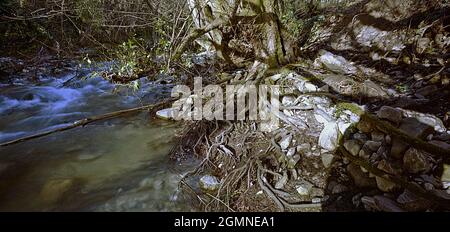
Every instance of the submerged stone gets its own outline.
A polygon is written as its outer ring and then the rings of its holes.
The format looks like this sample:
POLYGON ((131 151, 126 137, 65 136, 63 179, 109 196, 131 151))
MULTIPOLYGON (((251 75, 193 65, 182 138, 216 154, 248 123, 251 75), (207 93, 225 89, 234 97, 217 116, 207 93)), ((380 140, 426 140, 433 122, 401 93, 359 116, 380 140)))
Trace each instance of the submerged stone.
POLYGON ((43 187, 40 193, 40 196, 43 201, 49 204, 51 204, 61 200, 65 193, 69 191, 74 185, 74 180, 72 179, 55 179, 47 182, 43 187))

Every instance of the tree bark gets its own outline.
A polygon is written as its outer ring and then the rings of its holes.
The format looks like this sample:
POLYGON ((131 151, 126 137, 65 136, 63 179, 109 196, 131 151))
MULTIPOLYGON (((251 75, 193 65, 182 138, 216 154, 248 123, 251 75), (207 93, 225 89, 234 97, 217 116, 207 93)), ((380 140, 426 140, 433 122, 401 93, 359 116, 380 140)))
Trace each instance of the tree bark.
POLYGON ((196 28, 177 50, 175 58, 179 58, 184 49, 195 40, 199 44, 207 50, 215 50, 218 56, 224 60, 236 64, 240 63, 244 60, 251 58, 256 61, 266 64, 269 68, 276 67, 289 62, 294 56, 293 41, 283 32, 280 20, 281 7, 278 0, 187 0, 189 5, 196 28))

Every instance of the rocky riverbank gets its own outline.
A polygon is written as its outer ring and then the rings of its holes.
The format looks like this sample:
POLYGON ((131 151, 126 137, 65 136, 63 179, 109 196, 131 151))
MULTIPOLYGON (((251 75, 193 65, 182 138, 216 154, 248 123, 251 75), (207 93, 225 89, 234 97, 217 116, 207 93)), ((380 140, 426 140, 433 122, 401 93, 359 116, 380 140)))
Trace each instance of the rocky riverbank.
MULTIPOLYGON (((199 183, 207 193, 200 204, 203 210, 264 211, 278 210, 285 211, 434 211, 449 210, 449 174, 448 157, 450 150, 450 104, 448 53, 450 43, 447 18, 448 5, 422 4, 412 1, 389 1, 387 7, 384 1, 359 1, 347 12, 323 19, 316 23, 317 29, 309 39, 310 48, 315 47, 309 58, 302 58, 301 62, 283 67, 274 74, 264 76, 262 84, 278 84, 281 88, 281 113, 277 113, 284 126, 269 133, 260 132, 261 128, 271 128, 270 124, 247 121, 208 124, 212 129, 204 133, 205 137, 198 137, 194 147, 190 146, 190 152, 206 158, 196 173, 202 177, 199 183)), ((236 83, 253 73, 240 71, 223 74, 231 77, 230 83, 236 83)), ((181 146, 176 152, 186 154, 187 146, 181 146)))
MULTIPOLYGON (((445 202, 448 201, 448 165, 444 164, 447 160, 444 154, 424 151, 421 147, 406 141, 395 133, 377 125, 377 121, 366 121, 361 113, 366 111, 378 120, 388 124, 415 139, 434 145, 448 151, 450 147, 450 132, 441 119, 433 115, 390 106, 379 107, 371 113, 369 105, 359 105, 331 97, 333 81, 327 80, 323 86, 313 84, 310 79, 293 72, 273 76, 269 78, 286 87, 282 100, 283 128, 264 134, 257 130, 268 125, 249 122, 224 124, 224 129, 209 135, 212 140, 198 147, 200 151, 209 156, 208 161, 212 163, 205 171, 211 174, 200 179, 200 187, 216 194, 214 199, 221 199, 222 194, 229 194, 227 208, 218 203, 219 208, 226 210, 230 208, 241 210, 337 211, 356 210, 399 211, 422 211, 446 208, 436 202, 412 192, 409 188, 393 182, 379 173, 371 173, 362 165, 342 155, 339 149, 343 148, 350 154, 375 168, 405 181, 445 202), (256 174, 258 164, 265 174, 256 174), (256 159, 261 154, 264 158, 256 159), (234 157, 231 161, 229 155, 234 157)), ((396 90, 377 87, 370 93, 387 96, 396 90)), ((326 74, 327 78, 336 74, 326 74)))

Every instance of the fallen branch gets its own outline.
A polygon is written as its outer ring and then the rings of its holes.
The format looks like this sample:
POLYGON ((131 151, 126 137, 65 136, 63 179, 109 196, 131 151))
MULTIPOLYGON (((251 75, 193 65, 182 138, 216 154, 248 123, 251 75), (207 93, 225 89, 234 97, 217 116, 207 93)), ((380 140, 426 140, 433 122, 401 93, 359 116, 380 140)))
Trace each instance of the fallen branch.
POLYGON ((129 109, 113 112, 101 115, 91 117, 76 121, 71 124, 71 125, 39 133, 29 136, 24 137, 3 143, 0 144, 0 147, 4 147, 30 140, 39 138, 55 133, 65 131, 89 124, 97 121, 109 119, 118 117, 124 115, 145 110, 150 110, 167 104, 172 102, 177 99, 170 99, 156 104, 142 106, 140 107, 129 109))
POLYGON ((285 210, 288 209, 304 209, 320 207, 323 205, 320 203, 307 202, 295 203, 290 203, 285 200, 281 197, 277 197, 277 190, 275 189, 266 182, 263 179, 265 173, 270 173, 262 166, 261 161, 257 162, 258 166, 257 173, 257 180, 260 187, 277 206, 281 212, 287 211, 285 210))

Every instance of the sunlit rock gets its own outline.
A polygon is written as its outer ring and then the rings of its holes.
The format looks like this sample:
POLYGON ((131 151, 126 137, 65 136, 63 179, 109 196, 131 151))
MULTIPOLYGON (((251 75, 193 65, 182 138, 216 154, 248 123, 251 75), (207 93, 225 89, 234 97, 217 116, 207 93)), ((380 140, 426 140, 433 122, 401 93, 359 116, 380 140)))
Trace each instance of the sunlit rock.
POLYGON ((333 122, 330 122, 326 124, 319 137, 319 146, 328 151, 333 151, 337 148, 338 142, 339 129, 337 123, 333 122))
POLYGON ((334 72, 342 74, 355 74, 357 73, 357 69, 354 65, 354 64, 345 59, 344 57, 336 55, 330 52, 323 50, 322 49, 319 53, 319 57, 315 60, 315 65, 318 66, 322 66, 322 65, 326 68, 334 72))

